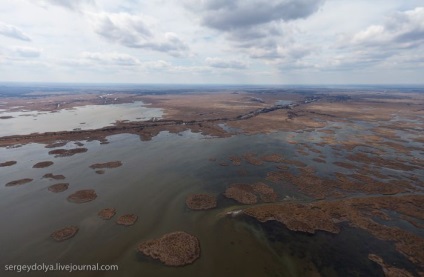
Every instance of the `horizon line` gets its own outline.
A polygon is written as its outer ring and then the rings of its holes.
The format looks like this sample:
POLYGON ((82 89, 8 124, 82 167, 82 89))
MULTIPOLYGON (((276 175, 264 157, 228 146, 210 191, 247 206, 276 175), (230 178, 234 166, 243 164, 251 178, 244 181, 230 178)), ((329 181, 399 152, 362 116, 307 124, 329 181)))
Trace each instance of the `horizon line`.
POLYGON ((322 83, 324 84, 316 83, 305 84, 299 83, 144 83, 122 82, 73 82, 39 81, 0 81, 0 84, 37 84, 41 85, 45 84, 64 85, 138 85, 142 86, 145 85, 158 86, 162 85, 171 86, 173 85, 178 86, 424 86, 424 83, 341 83, 322 83))

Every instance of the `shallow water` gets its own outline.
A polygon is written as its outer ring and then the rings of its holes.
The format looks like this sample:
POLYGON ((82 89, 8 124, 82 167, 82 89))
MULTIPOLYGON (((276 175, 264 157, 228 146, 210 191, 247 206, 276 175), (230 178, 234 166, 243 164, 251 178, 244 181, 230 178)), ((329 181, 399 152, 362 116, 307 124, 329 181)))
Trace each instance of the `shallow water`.
MULTIPOLYGON (((231 154, 242 154, 244 147, 252 139, 244 136, 225 139, 206 139, 199 135, 187 132, 180 136, 163 132, 151 141, 143 142, 135 135, 116 135, 109 138, 110 144, 102 145, 96 142, 85 143, 88 152, 70 157, 54 158, 47 154, 48 150, 37 144, 29 145, 14 149, 0 149, 2 159, 15 159, 19 164, 6 168, 0 168, 2 184, 21 178, 34 178, 32 183, 14 187, 0 187, 0 221, 7 222, 0 231, 1 244, 0 259, 4 264, 44 262, 85 263, 119 264, 122 273, 134 276, 141 272, 147 276, 200 276, 227 276, 237 273, 256 272, 258 277, 264 274, 264 267, 273 272, 283 272, 284 268, 273 260, 277 258, 263 241, 257 239, 245 224, 224 217, 225 209, 236 209, 239 205, 222 198, 219 204, 224 208, 205 212, 196 212, 188 210, 185 205, 185 199, 188 194, 197 192, 222 193, 227 185, 240 180, 231 167, 223 167, 209 161, 209 157, 226 158, 231 154), (142 257, 135 250, 139 242, 178 230, 186 231, 199 237, 202 249, 202 258, 190 266, 181 268, 167 268, 158 263, 142 257), (97 211, 107 207, 117 208, 117 216, 128 213, 136 213, 140 218, 134 226, 124 227, 116 225, 114 220, 104 221, 97 217, 97 211), (74 191, 88 188, 95 189, 98 196, 96 200, 83 204, 68 203, 66 197, 74 191), (67 191, 55 194, 47 191, 47 186, 58 182, 40 178, 46 173, 63 174, 70 185, 67 191), (75 238, 59 243, 52 241, 48 236, 55 230, 68 225, 78 225, 80 229, 75 238), (106 169, 105 175, 98 175, 89 167, 92 163, 121 160, 124 166, 114 169, 106 169), (53 160, 55 165, 42 169, 33 169, 31 165, 44 160, 53 160), (244 264, 248 260, 248 267, 244 264)), ((251 170, 250 181, 260 180, 265 176, 250 165, 246 165, 246 170, 251 170)), ((254 142, 252 146, 265 153, 274 148, 254 142)))
MULTIPOLYGON (((316 248, 309 248, 317 237, 296 234, 286 229, 282 234, 296 240, 284 239, 285 247, 278 247, 279 243, 268 231, 242 218, 228 218, 224 213, 242 207, 233 201, 218 196, 218 209, 207 211, 191 211, 185 205, 185 197, 192 193, 203 193, 222 194, 227 186, 233 183, 262 181, 274 187, 281 200, 287 196, 306 201, 308 197, 287 184, 273 184, 265 180, 266 172, 274 170, 278 164, 270 163, 257 167, 244 162, 239 166, 220 166, 221 161, 230 163, 229 156, 251 152, 260 155, 276 153, 290 159, 296 159, 295 147, 287 142, 288 133, 281 132, 269 135, 239 135, 228 138, 209 138, 189 132, 184 132, 178 135, 162 132, 150 141, 141 141, 138 136, 125 134, 108 137, 109 144, 82 141, 88 152, 68 157, 55 158, 46 154, 49 150, 38 144, 31 144, 13 149, 0 148, 1 161, 14 160, 19 161, 15 166, 0 168, 0 220, 3 224, 0 230, 0 259, 2 268, 5 264, 61 263, 86 264, 119 264, 119 276, 320 276, 343 276, 335 263, 320 267, 330 256, 347 251, 351 244, 339 243, 327 251, 324 259, 316 248), (137 253, 137 244, 173 231, 185 231, 198 237, 201 245, 201 258, 191 265, 178 268, 167 267, 137 253), (94 201, 82 204, 71 203, 66 200, 67 196, 80 189, 95 189, 98 196, 94 201), (49 236, 53 231, 69 225, 77 225, 80 229, 74 238, 59 243, 52 240, 49 236), (113 169, 105 169, 106 173, 101 176, 89 168, 90 164, 121 160, 124 166, 113 169), (140 218, 132 227, 124 227, 115 224, 117 216, 133 212, 140 218), (97 211, 109 207, 117 208, 117 215, 108 222, 97 217, 97 211), (62 182, 70 182, 69 189, 61 193, 52 193, 47 190, 48 186, 62 182), (4 183, 21 178, 33 178, 34 182, 14 187, 5 187, 4 183), (53 181, 41 178, 46 173, 63 174, 67 180, 53 181), (36 162, 52 160, 55 164, 45 169, 32 169, 36 162), (248 173, 243 177, 237 173, 242 168, 248 173), (302 250, 305 255, 299 255, 293 248, 302 250), (216 157, 216 162, 208 159, 216 157)), ((85 272, 74 274, 78 276, 117 276, 116 272, 100 272, 89 274, 85 272)), ((362 272, 382 272, 374 265, 366 262, 362 272)), ((306 132, 297 135, 295 139, 300 141, 309 139, 312 135, 306 132)), ((352 230, 343 238, 347 241, 359 234, 352 230)), ((32 273, 27 276, 46 276, 41 273, 32 273)), ((331 236, 324 235, 323 241, 331 241, 331 236)), ((63 148, 77 147, 71 142, 63 148)), ((361 236, 365 241, 372 238, 361 236)), ((19 274, 6 273, 12 277, 19 274)), ((303 157, 304 162, 312 157, 303 157)), ((46 275, 57 276, 57 272, 46 275)))
POLYGON ((293 103, 293 101, 289 100, 279 100, 275 102, 275 105, 289 105, 293 103))
POLYGON ((70 131, 68 130, 79 129, 83 130, 100 128, 112 125, 118 121, 128 120, 129 121, 144 121, 153 118, 161 118, 163 114, 162 110, 158 108, 152 108, 143 104, 140 100, 134 103, 103 105, 90 105, 78 107, 71 109, 64 109, 57 112, 24 111, 16 112, 0 112, 0 116, 11 116, 14 118, 6 119, 0 119, 0 136, 18 135, 22 135, 39 132, 70 131))

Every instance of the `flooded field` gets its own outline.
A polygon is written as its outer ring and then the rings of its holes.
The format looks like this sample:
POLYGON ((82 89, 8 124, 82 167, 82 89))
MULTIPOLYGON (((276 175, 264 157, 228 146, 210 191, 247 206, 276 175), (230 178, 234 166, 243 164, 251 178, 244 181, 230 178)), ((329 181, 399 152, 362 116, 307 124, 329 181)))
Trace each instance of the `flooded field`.
MULTIPOLYGON (((406 119, 399 115, 384 121, 350 117, 341 119, 327 118, 314 110, 318 126, 302 120, 300 125, 288 131, 286 126, 272 132, 263 131, 250 132, 252 124, 261 118, 262 113, 242 125, 237 121, 217 121, 213 129, 206 120, 198 123, 177 121, 179 130, 167 121, 170 127, 141 125, 136 131, 107 135, 100 140, 82 137, 90 134, 82 133, 79 139, 59 140, 47 137, 44 143, 18 141, 0 148, 0 219, 3 223, 0 232, 0 265, 45 263, 80 264, 117 264, 120 276, 382 276, 388 271, 406 273, 418 276, 423 273, 424 219, 424 153, 421 115, 406 119), (168 266, 138 251, 139 244, 176 231, 183 231, 198 238, 201 256, 192 263, 181 267, 168 266), (216 207, 203 210, 190 209, 186 201, 189 196, 202 194, 216 199, 216 207), (50 234, 68 226, 74 226, 78 231, 65 241, 55 241, 50 234), (116 224, 122 215, 134 215, 137 219, 128 226, 116 224), (111 213, 108 221, 97 214, 107 207, 111 213)), ((155 99, 152 106, 143 106, 138 102, 113 106, 83 107, 35 116, 41 120, 43 115, 60 119, 63 112, 71 123, 72 114, 84 114, 85 108, 98 117, 86 116, 85 122, 93 128, 119 120, 141 121, 153 117, 179 117, 174 108, 155 99), (110 117, 104 118, 102 111, 110 117)), ((117 276, 117 272, 74 272, 74 276, 117 276)), ((198 110, 185 108, 181 116, 198 115, 198 110)), ((306 108, 294 108, 284 113, 296 113, 295 121, 306 108)), ((55 272, 48 273, 32 272, 27 276, 57 276, 55 272)), ((253 104, 282 103, 261 95, 264 103, 253 104)), ((8 129, 9 134, 19 134, 24 128, 15 129, 8 129)), ((263 116, 275 113, 277 126, 280 110, 263 116)), ((67 128, 82 120, 78 116, 67 128)), ((18 273, 6 272, 6 276, 18 276, 18 273)), ((8 118, 0 124, 10 124, 8 118)))

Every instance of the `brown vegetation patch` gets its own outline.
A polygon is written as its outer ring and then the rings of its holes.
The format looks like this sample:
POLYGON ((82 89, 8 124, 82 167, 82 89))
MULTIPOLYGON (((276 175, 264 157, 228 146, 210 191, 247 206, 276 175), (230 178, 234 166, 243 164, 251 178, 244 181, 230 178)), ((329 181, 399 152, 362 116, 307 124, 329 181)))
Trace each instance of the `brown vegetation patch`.
POLYGON ((367 167, 363 167, 359 169, 356 169, 355 171, 358 175, 362 175, 370 177, 372 177, 372 176, 379 180, 382 179, 389 179, 389 176, 381 173, 378 169, 367 167))
POLYGON ((300 161, 292 160, 284 160, 284 164, 289 165, 291 165, 299 167, 305 167, 308 165, 300 161))
POLYGON ((313 209, 305 205, 290 203, 261 206, 245 209, 244 213, 255 218, 261 222, 265 222, 271 220, 275 220, 284 224, 289 230, 304 232, 313 234, 318 230, 334 233, 338 233, 340 230, 338 226, 332 221, 332 217, 328 214, 320 209, 313 209))
POLYGON ((336 162, 332 163, 338 166, 341 167, 348 169, 354 169, 358 168, 354 165, 349 163, 343 162, 336 162))
POLYGON ((416 220, 415 220, 408 216, 401 216, 402 219, 408 222, 415 227, 420 229, 424 229, 424 224, 421 223, 416 220))
POLYGON ((247 153, 243 155, 243 157, 248 163, 253 165, 258 166, 263 164, 263 161, 258 158, 257 159, 257 155, 252 153, 247 153))
POLYGON ((299 188, 302 192, 316 199, 323 199, 327 197, 341 197, 340 192, 332 186, 326 186, 329 185, 325 183, 319 178, 313 174, 306 173, 299 175, 295 175, 287 171, 280 171, 278 172, 268 172, 266 179, 273 182, 287 182, 292 184, 299 188))
MULTIPOLYGON (((95 130, 79 130, 4 137, 0 139, 0 146, 9 146, 34 142, 52 144, 74 141, 89 140, 105 141, 105 137, 115 134, 128 133, 139 135, 142 140, 149 140, 160 132, 166 130, 172 133, 176 133, 187 130, 213 136, 224 137, 231 136, 218 125, 224 123, 229 127, 238 128, 243 132, 250 134, 267 133, 279 131, 311 130, 328 126, 332 122, 352 123, 357 120, 378 122, 379 119, 388 122, 388 126, 377 127, 383 133, 392 132, 393 137, 399 139, 397 134, 389 129, 404 130, 411 130, 420 128, 421 111, 411 109, 422 96, 410 93, 411 97, 402 102, 375 101, 355 92, 356 96, 348 101, 335 101, 331 91, 326 92, 329 96, 320 96, 311 100, 309 96, 280 92, 259 96, 264 99, 265 103, 252 102, 247 99, 257 98, 258 94, 244 92, 236 94, 230 92, 216 93, 149 95, 128 95, 120 94, 119 99, 115 97, 111 98, 105 97, 101 98, 94 94, 85 94, 61 96, 37 96, 28 104, 22 99, 8 99, 8 108, 12 109, 17 106, 21 106, 28 110, 39 110, 56 111, 59 103, 61 108, 73 107, 82 105, 95 104, 127 103, 142 100, 156 108, 162 108, 165 112, 164 118, 157 121, 135 122, 120 122, 115 125, 95 130), (277 109, 272 103, 287 96, 295 103, 291 108, 277 109), (389 122, 395 114, 405 120, 401 121, 389 122)), ((379 143, 382 138, 389 137, 378 133, 377 136, 367 135, 358 139, 379 143)), ((334 138, 324 139, 324 143, 336 145, 340 143, 334 137, 334 130, 317 130, 328 134, 334 138)), ((341 141, 342 147, 354 148, 359 145, 357 141, 341 141)), ((389 147, 403 148, 399 145, 393 144, 389 147)))
POLYGON ((21 179, 9 182, 5 185, 7 187, 21 185, 26 184, 34 180, 30 178, 23 178, 25 179, 21 179))
POLYGON ((281 155, 275 154, 271 154, 263 156, 261 158, 263 161, 268 162, 279 163, 283 161, 283 157, 281 155))
POLYGON ((323 133, 331 135, 334 135, 335 134, 335 130, 331 129, 318 129, 320 130, 316 130, 316 132, 323 133))
POLYGON ((64 142, 56 142, 45 145, 45 148, 54 148, 61 147, 65 146, 68 142, 66 141, 64 142))
POLYGON ((414 276, 404 269, 397 268, 389 265, 385 263, 383 259, 377 255, 373 254, 369 254, 368 257, 371 261, 373 261, 381 266, 386 277, 412 277, 414 276))
POLYGON ((419 167, 411 165, 408 165, 406 161, 404 161, 397 159, 396 160, 390 159, 386 159, 380 156, 374 155, 370 156, 364 153, 358 153, 350 155, 346 158, 352 161, 360 162, 366 164, 372 164, 376 166, 389 168, 397 170, 408 171, 414 170, 416 169, 420 169, 419 167))
POLYGON ((139 245, 138 250, 145 255, 150 256, 151 258, 159 260, 166 265, 171 266, 183 266, 192 263, 200 257, 200 245, 198 239, 194 236, 184 232, 175 232, 164 235, 160 238, 144 242, 139 245))
POLYGON ((116 223, 120 225, 129 226, 133 225, 137 220, 138 218, 138 216, 134 214, 125 214, 127 215, 123 215, 118 218, 116 223))
POLYGON ((281 182, 279 181, 283 181, 287 178, 285 178, 285 173, 281 171, 276 172, 270 171, 272 172, 267 172, 266 180, 276 183, 281 182))
POLYGON ((224 194, 225 197, 233 199, 242 204, 253 204, 257 203, 257 197, 254 193, 252 186, 251 186, 247 184, 234 184, 229 187, 226 190, 224 194))
POLYGON ((305 145, 305 146, 309 151, 317 154, 321 154, 322 153, 321 151, 317 149, 312 146, 308 145, 305 145))
POLYGON ((110 220, 116 213, 116 209, 112 208, 105 208, 98 212, 98 216, 102 219, 106 220, 110 220))
POLYGON ((224 194, 227 198, 233 199, 242 204, 253 204, 257 203, 259 197, 262 202, 274 202, 277 200, 278 196, 273 189, 273 188, 261 182, 253 184, 234 184, 227 188, 224 194))
POLYGON ((36 111, 55 112, 64 109, 70 109, 76 107, 90 105, 97 105, 114 104, 129 103, 136 101, 134 95, 119 93, 114 93, 110 96, 105 96, 99 97, 99 94, 95 93, 79 93, 77 94, 69 93, 61 95, 56 94, 52 95, 46 94, 42 92, 32 92, 25 95, 31 96, 31 100, 29 103, 27 97, 2 98, 8 102, 3 108, 7 109, 9 111, 19 111, 23 110, 36 111))
POLYGON ((0 163, 0 167, 6 167, 15 165, 17 162, 18 161, 5 161, 7 162, 0 163))
POLYGON ((275 183, 283 182, 291 184, 295 186, 304 193, 316 199, 323 199, 328 197, 335 198, 344 197, 348 193, 357 193, 376 194, 391 195, 415 190, 409 183, 403 183, 399 181, 395 182, 384 182, 378 181, 368 176, 357 174, 346 175, 341 173, 335 173, 337 179, 324 178, 317 176, 314 169, 306 167, 300 169, 300 175, 296 175, 287 170, 268 172, 266 179, 275 183))
POLYGON ((240 176, 247 176, 248 175, 248 171, 247 170, 243 168, 244 169, 241 169, 237 170, 237 174, 240 176))
POLYGON ((277 200, 278 196, 272 187, 269 186, 261 182, 259 182, 251 185, 254 192, 254 193, 258 194, 262 202, 274 202, 277 200))
POLYGON ((389 141, 387 141, 381 144, 384 145, 384 146, 390 148, 395 151, 406 154, 411 154, 409 153, 413 150, 420 150, 419 148, 415 148, 411 147, 412 148, 407 147, 402 144, 389 141))
POLYGON ((48 187, 48 190, 52 192, 57 193, 62 192, 68 189, 69 185, 69 183, 57 183, 59 184, 55 184, 48 187))
POLYGON ((315 167, 309 166, 300 168, 299 167, 299 171, 302 173, 300 174, 310 175, 314 174, 317 171, 315 167))
POLYGON ((194 195, 189 195, 186 199, 186 204, 190 209, 195 210, 205 210, 214 208, 218 205, 217 204, 216 196, 207 194, 192 194, 194 195))
POLYGON ((35 163, 37 164, 33 165, 33 168, 45 168, 50 166, 54 164, 52 161, 42 161, 44 162, 35 163))
POLYGON ((309 154, 306 147, 302 144, 298 144, 297 143, 296 148, 297 153, 298 153, 303 156, 308 156, 309 154))
POLYGON ((352 174, 348 176, 358 181, 348 182, 347 178, 343 184, 345 190, 352 190, 361 191, 365 193, 372 194, 377 193, 387 195, 392 195, 409 191, 413 188, 408 183, 404 184, 398 180, 396 183, 388 182, 381 182, 374 179, 368 176, 359 174, 352 174))
POLYGON ((88 189, 86 190, 80 190, 68 196, 68 201, 75 203, 84 203, 92 201, 95 199, 96 199, 97 195, 93 189, 88 189))
POLYGON ((47 178, 57 180, 61 180, 65 179, 65 176, 63 175, 55 175, 51 173, 46 173, 48 174, 43 175, 43 178, 47 178))
POLYGON ((104 174, 105 172, 105 170, 96 170, 95 173, 100 174, 104 174))
POLYGON ((113 168, 116 168, 122 166, 122 162, 120 161, 112 161, 110 162, 102 163, 98 163, 90 165, 90 168, 95 169, 113 168))
POLYGON ((351 102, 334 103, 328 102, 324 102, 314 103, 306 107, 306 110, 315 112, 316 113, 329 113, 338 119, 361 120, 367 121, 371 120, 376 121, 381 120, 386 121, 390 120, 391 116, 390 113, 396 111, 395 105, 390 106, 390 105, 375 103, 368 101, 364 103, 364 101, 349 101, 351 102))
POLYGON ((424 264, 424 238, 397 227, 388 226, 377 223, 371 218, 376 214, 373 210, 389 210, 404 215, 413 217, 416 216, 421 220, 424 216, 424 195, 407 195, 405 196, 387 196, 345 199, 334 201, 322 201, 306 204, 285 203, 264 205, 252 207, 245 209, 244 213, 257 219, 262 222, 270 220, 276 220, 286 225, 289 229, 299 231, 312 233, 318 230, 322 230, 335 233, 339 230, 337 223, 345 221, 349 222, 351 226, 365 230, 369 232, 378 239, 391 241, 395 242, 396 250, 407 257, 412 262, 421 268, 424 264))
POLYGON ((55 155, 55 157, 63 157, 72 156, 76 154, 83 153, 87 152, 89 150, 86 148, 76 148, 72 149, 58 149, 49 151, 48 154, 53 155, 55 155))
POLYGON ((185 95, 183 94, 151 95, 141 97, 143 101, 150 103, 155 107, 166 109, 165 119, 173 119, 190 120, 197 119, 222 118, 235 117, 242 113, 245 113, 264 106, 262 103, 258 103, 246 101, 246 96, 250 96, 247 93, 235 94, 224 92, 216 92, 212 93, 190 94, 185 95))
POLYGON ((306 113, 297 107, 292 110, 276 110, 268 113, 260 114, 254 117, 245 120, 237 121, 232 121, 225 123, 230 127, 239 129, 248 134, 270 133, 278 131, 284 131, 303 130, 309 128, 321 128, 326 126, 325 122, 319 120, 321 116, 306 113))
POLYGON ((229 158, 234 166, 240 166, 242 161, 242 158, 237 156, 232 156, 229 158))
POLYGON ((54 240, 59 242, 62 241, 69 239, 75 236, 79 229, 77 226, 70 226, 57 230, 50 235, 54 240))

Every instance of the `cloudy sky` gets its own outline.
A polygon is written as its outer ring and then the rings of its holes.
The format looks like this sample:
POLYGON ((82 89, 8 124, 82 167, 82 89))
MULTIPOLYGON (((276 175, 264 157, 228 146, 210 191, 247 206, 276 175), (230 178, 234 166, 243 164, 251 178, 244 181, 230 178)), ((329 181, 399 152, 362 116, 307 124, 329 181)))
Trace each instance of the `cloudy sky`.
POLYGON ((424 0, 185 0, 0 0, 0 81, 144 83, 297 84, 424 83, 424 0))

